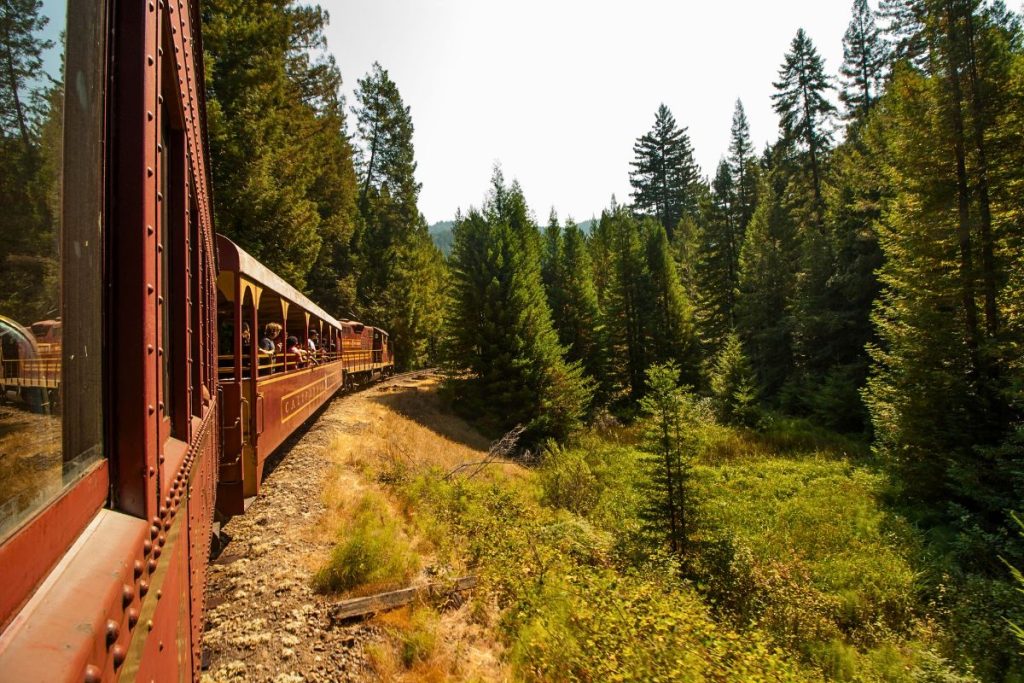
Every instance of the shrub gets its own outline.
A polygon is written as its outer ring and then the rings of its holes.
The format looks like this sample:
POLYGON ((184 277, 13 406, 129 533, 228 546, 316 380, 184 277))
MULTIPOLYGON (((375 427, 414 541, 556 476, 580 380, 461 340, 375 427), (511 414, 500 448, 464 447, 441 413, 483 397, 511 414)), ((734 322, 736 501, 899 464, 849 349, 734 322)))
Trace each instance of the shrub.
POLYGON ((363 587, 385 587, 407 580, 416 569, 417 560, 383 496, 368 494, 363 496, 356 506, 352 518, 345 528, 342 539, 332 552, 328 561, 313 577, 314 588, 321 592, 341 592, 363 587))
POLYGON ((567 451, 554 446, 547 453, 540 469, 540 483, 542 490, 542 502, 549 506, 563 508, 579 515, 588 515, 596 505, 600 497, 599 485, 582 454, 577 451, 567 451))

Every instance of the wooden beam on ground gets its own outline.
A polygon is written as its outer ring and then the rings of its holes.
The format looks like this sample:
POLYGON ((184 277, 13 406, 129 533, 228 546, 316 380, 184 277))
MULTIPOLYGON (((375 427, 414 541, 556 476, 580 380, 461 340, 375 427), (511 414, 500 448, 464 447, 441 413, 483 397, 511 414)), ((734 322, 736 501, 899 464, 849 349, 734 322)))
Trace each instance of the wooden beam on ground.
POLYGON ((404 606, 418 599, 435 599, 476 587, 477 580, 474 575, 457 578, 454 583, 444 582, 437 582, 417 587, 411 587, 342 601, 334 605, 331 611, 331 618, 336 621, 342 621, 359 618, 404 606))

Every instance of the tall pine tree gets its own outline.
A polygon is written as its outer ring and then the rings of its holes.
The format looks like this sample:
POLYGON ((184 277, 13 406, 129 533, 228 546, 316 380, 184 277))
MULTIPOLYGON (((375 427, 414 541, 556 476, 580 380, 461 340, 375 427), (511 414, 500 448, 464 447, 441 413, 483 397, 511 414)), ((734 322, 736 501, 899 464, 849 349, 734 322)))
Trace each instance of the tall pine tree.
POLYGON ((679 220, 685 215, 693 215, 697 208, 694 190, 700 179, 700 173, 693 156, 693 150, 685 127, 680 129, 667 106, 661 104, 656 112, 655 123, 651 131, 637 139, 633 149, 635 158, 631 163, 630 181, 633 191, 634 208, 639 212, 653 216, 663 225, 671 240, 679 220))
POLYGON ((866 0, 854 0, 852 18, 843 39, 844 62, 840 68, 843 84, 839 97, 846 108, 845 116, 851 120, 862 120, 868 114, 880 95, 889 59, 887 46, 880 30, 875 23, 873 14, 866 0))
POLYGON ((527 428, 523 440, 533 446, 547 438, 564 439, 579 423, 591 400, 591 383, 585 379, 580 364, 565 362, 544 293, 537 244, 539 232, 526 211, 526 204, 518 185, 506 186, 498 170, 492 180, 492 190, 482 212, 474 210, 456 223, 451 261, 453 284, 453 307, 449 317, 451 365, 469 375, 453 380, 455 392, 462 407, 482 417, 484 424, 499 433, 520 424, 527 428))
POLYGON ((442 258, 429 235, 428 227, 416 206, 421 185, 415 180, 416 164, 412 137, 414 131, 410 108, 404 104, 397 86, 379 63, 375 63, 368 74, 358 81, 353 111, 356 121, 358 147, 357 164, 360 185, 359 208, 362 218, 362 229, 357 242, 360 272, 357 285, 360 314, 366 321, 387 328, 391 334, 399 367, 417 367, 427 363, 428 342, 440 332, 440 321, 436 311, 441 299, 440 274, 442 258))

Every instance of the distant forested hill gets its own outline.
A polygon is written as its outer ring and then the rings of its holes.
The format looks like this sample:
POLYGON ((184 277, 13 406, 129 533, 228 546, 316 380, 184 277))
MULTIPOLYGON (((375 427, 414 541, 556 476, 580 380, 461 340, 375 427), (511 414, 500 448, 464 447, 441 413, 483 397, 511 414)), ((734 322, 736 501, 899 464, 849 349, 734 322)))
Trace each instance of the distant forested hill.
POLYGON ((430 235, 434 243, 442 252, 446 257, 450 254, 453 241, 453 233, 454 221, 442 221, 437 223, 430 225, 429 230, 430 235))
MULTIPOLYGON (((450 254, 453 242, 453 235, 454 221, 441 221, 429 226, 429 231, 434 243, 442 252, 446 257, 450 254)), ((589 234, 596 223, 596 219, 592 219, 579 223, 578 226, 584 233, 589 234)))

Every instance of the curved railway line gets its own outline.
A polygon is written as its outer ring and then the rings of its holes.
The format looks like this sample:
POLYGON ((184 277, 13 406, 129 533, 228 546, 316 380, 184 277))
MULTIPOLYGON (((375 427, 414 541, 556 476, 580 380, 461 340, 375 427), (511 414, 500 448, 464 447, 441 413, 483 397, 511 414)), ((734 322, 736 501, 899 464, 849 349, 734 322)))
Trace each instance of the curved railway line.
MULTIPOLYGON (((244 515, 234 517, 223 529, 231 539, 211 564, 209 572, 207 621, 204 640, 208 656, 203 680, 212 683, 240 681, 342 681, 367 679, 370 669, 364 646, 383 637, 379 628, 371 623, 334 624, 329 614, 336 599, 314 593, 310 579, 335 543, 321 526, 328 510, 322 493, 337 462, 328 453, 340 433, 359 436, 371 426, 363 402, 374 400, 371 392, 386 391, 416 378, 432 378, 433 370, 419 370, 395 375, 381 382, 336 395, 270 462, 260 494, 244 515)), ((354 490, 362 485, 354 474, 347 481, 354 490)))

